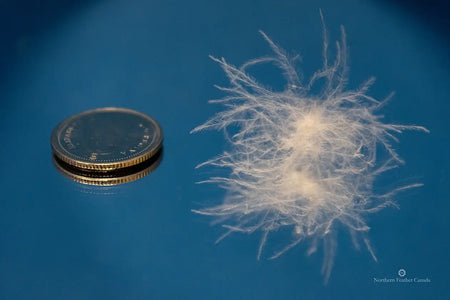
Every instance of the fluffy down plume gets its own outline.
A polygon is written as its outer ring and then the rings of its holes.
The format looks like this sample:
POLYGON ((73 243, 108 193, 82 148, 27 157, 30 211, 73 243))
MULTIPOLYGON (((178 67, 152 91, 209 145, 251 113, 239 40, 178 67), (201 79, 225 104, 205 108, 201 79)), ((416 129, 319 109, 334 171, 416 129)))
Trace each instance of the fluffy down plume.
POLYGON ((230 172, 228 177, 213 177, 203 182, 215 183, 226 190, 225 200, 216 206, 193 211, 203 215, 216 216, 227 230, 218 242, 232 232, 252 233, 259 231, 263 233, 257 256, 259 259, 269 234, 282 228, 291 228, 294 238, 270 258, 276 258, 305 239, 310 240, 309 254, 315 252, 319 242, 323 242, 324 256, 322 271, 326 283, 330 275, 336 248, 336 224, 341 223, 349 230, 356 248, 362 240, 375 261, 375 255, 365 234, 369 229, 364 217, 388 206, 396 206, 392 198, 399 191, 422 185, 416 184, 401 187, 381 195, 373 194, 373 182, 378 175, 403 163, 391 144, 397 141, 396 135, 405 130, 427 131, 425 127, 404 125, 384 124, 376 113, 388 99, 380 101, 366 94, 374 79, 368 79, 358 90, 345 90, 347 78, 347 54, 344 30, 341 26, 341 40, 336 43, 336 56, 333 62, 328 62, 328 46, 327 33, 324 25, 323 54, 323 66, 305 83, 295 68, 295 57, 291 58, 265 34, 260 32, 273 51, 273 55, 251 60, 240 67, 233 66, 224 59, 211 58, 222 66, 230 82, 230 87, 217 87, 228 94, 223 99, 209 101, 222 104, 225 109, 191 132, 209 129, 223 130, 230 144, 230 150, 199 165, 227 168, 230 172), (281 69, 287 82, 284 91, 275 92, 259 83, 247 72, 251 66, 272 62, 281 69), (320 92, 313 93, 313 87, 320 92))

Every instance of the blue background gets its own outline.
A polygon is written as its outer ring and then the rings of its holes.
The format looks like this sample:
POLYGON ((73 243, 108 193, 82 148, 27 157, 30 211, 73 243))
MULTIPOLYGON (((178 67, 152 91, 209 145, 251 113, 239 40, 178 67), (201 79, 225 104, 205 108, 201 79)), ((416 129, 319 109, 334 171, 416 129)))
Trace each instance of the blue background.
MULTIPOLYGON (((449 264, 450 167, 449 38, 449 8, 444 1, 234 1, 169 1, 114 0, 110 1, 0 1, 0 189, 0 299, 390 299, 450 299, 449 264), (226 85, 227 81, 219 66, 208 58, 209 54, 224 58, 236 65, 271 52, 257 30, 262 30, 289 52, 301 53, 306 78, 321 66, 322 37, 319 8, 323 10, 331 40, 339 39, 339 24, 345 25, 350 52, 350 89, 373 75, 378 79, 370 94, 381 99, 394 89, 397 95, 382 112, 387 122, 423 125, 432 133, 407 132, 401 135, 397 149, 406 162, 401 168, 383 176, 376 185, 396 185, 423 182, 424 187, 399 195, 400 210, 390 208, 369 217, 370 238, 378 258, 377 264, 366 250, 354 250, 346 230, 339 231, 337 253, 329 284, 324 287, 320 273, 322 252, 306 258, 306 245, 300 245, 276 260, 256 259, 260 235, 232 235, 216 246, 213 241, 224 232, 219 226, 210 226, 210 218, 194 214, 189 210, 222 200, 223 192, 218 187, 194 184, 212 175, 215 170, 205 169, 194 170, 194 166, 227 148, 221 133, 213 132, 192 135, 188 133, 222 107, 207 104, 207 100, 223 96, 212 84, 226 85), (155 172, 136 182, 108 188, 84 186, 73 182, 59 174, 52 165, 49 136, 58 122, 78 112, 104 106, 128 107, 149 114, 161 123, 165 136, 163 162, 155 172), (405 268, 408 277, 431 278, 428 284, 375 284, 373 278, 395 278, 399 268, 405 268)), ((262 79, 280 86, 282 81, 275 69, 262 79)), ((277 245, 287 238, 282 234, 269 242, 277 245)))

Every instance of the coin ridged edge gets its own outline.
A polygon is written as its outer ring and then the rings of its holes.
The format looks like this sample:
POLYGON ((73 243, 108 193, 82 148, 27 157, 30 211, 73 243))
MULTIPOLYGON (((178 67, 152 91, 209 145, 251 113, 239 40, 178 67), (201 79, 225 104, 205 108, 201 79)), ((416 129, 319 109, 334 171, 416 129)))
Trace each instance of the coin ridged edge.
POLYGON ((157 121, 145 114, 131 109, 111 107, 106 107, 85 111, 74 115, 60 122, 53 130, 51 136, 51 146, 53 154, 59 159, 72 166, 82 169, 100 171, 109 171, 133 166, 141 163, 149 159, 157 153, 161 149, 163 141, 163 133, 161 127, 157 121), (67 150, 61 147, 61 149, 56 149, 55 142, 59 142, 59 138, 56 134, 61 125, 82 115, 92 113, 98 111, 98 112, 109 111, 120 111, 138 115, 148 120, 155 125, 158 130, 160 143, 153 149, 139 156, 122 161, 98 163, 92 162, 85 162, 75 159, 63 154, 62 152, 67 150))
POLYGON ((81 162, 70 158, 65 156, 53 148, 52 144, 52 150, 53 154, 66 163, 75 167, 88 170, 103 171, 108 171, 115 170, 136 165, 141 163, 151 158, 156 153, 161 149, 162 141, 159 146, 153 150, 135 158, 120 162, 108 163, 93 163, 81 162))
POLYGON ((150 166, 145 169, 132 174, 127 175, 118 177, 102 178, 89 177, 73 173, 63 167, 53 157, 53 163, 58 171, 66 177, 76 182, 83 184, 99 186, 110 186, 122 184, 134 181, 144 177, 148 175, 154 171, 158 167, 161 162, 162 158, 162 154, 160 154, 157 160, 153 162, 150 166))

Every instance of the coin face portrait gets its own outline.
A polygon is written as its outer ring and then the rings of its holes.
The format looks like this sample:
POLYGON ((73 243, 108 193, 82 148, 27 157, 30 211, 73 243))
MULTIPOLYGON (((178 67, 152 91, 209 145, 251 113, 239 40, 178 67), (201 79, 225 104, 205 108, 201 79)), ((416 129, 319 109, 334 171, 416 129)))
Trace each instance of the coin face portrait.
POLYGON ((161 128, 157 122, 148 116, 137 111, 121 108, 102 108, 84 112, 62 121, 52 132, 51 141, 52 150, 56 158, 70 165, 78 168, 102 171, 108 171, 128 167, 142 163, 156 154, 161 147, 163 137, 161 128))

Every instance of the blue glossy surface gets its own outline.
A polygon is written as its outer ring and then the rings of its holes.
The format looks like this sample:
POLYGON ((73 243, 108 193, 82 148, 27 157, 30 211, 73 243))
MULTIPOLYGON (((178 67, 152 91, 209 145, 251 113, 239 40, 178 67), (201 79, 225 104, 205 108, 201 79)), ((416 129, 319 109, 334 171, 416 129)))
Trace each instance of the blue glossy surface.
MULTIPOLYGON (((3 4, 4 18, 15 12, 25 25, 3 21, 0 35, 5 35, 1 61, 0 176, 0 299, 13 299, 340 299, 444 299, 450 297, 449 268, 450 161, 448 157, 450 120, 448 35, 436 28, 447 21, 431 23, 399 6, 377 1, 262 1, 258 4, 248 1, 195 1, 190 3, 179 1, 114 0, 85 2, 76 6, 68 0, 51 14, 47 7, 13 7, 3 4), (221 108, 206 102, 222 95, 212 84, 226 84, 226 78, 217 64, 208 59, 208 55, 221 56, 236 65, 271 51, 258 33, 260 28, 286 50, 302 53, 305 76, 311 75, 321 64, 321 28, 318 8, 323 9, 331 40, 339 39, 339 24, 345 25, 350 51, 350 87, 356 87, 371 75, 378 77, 370 95, 381 98, 394 89, 397 96, 382 110, 388 122, 425 125, 432 133, 408 132, 402 135, 397 148, 407 164, 381 180, 377 184, 425 183, 424 187, 398 196, 400 210, 388 209, 372 216, 370 237, 378 257, 378 263, 373 262, 367 250, 354 250, 346 231, 340 231, 335 265, 328 285, 324 287, 320 273, 322 253, 305 258, 305 244, 297 247, 276 260, 256 259, 260 235, 232 235, 216 246, 213 241, 223 232, 219 226, 209 227, 210 219, 191 213, 190 209, 222 199, 223 191, 216 187, 194 184, 214 173, 209 169, 193 170, 197 164, 215 155, 227 147, 220 133, 212 132, 190 135, 189 131, 221 108), (49 139, 52 129, 63 119, 78 112, 104 106, 126 107, 146 113, 158 120, 164 131, 164 160, 155 172, 136 182, 110 188, 98 188, 79 185, 61 176, 52 165, 49 139), (428 277, 433 281, 428 284, 375 284, 373 278, 395 277, 401 267, 412 277, 428 277)), ((282 87, 281 77, 277 73, 265 75, 264 80, 282 87)), ((283 234, 271 243, 282 242, 283 234)))

